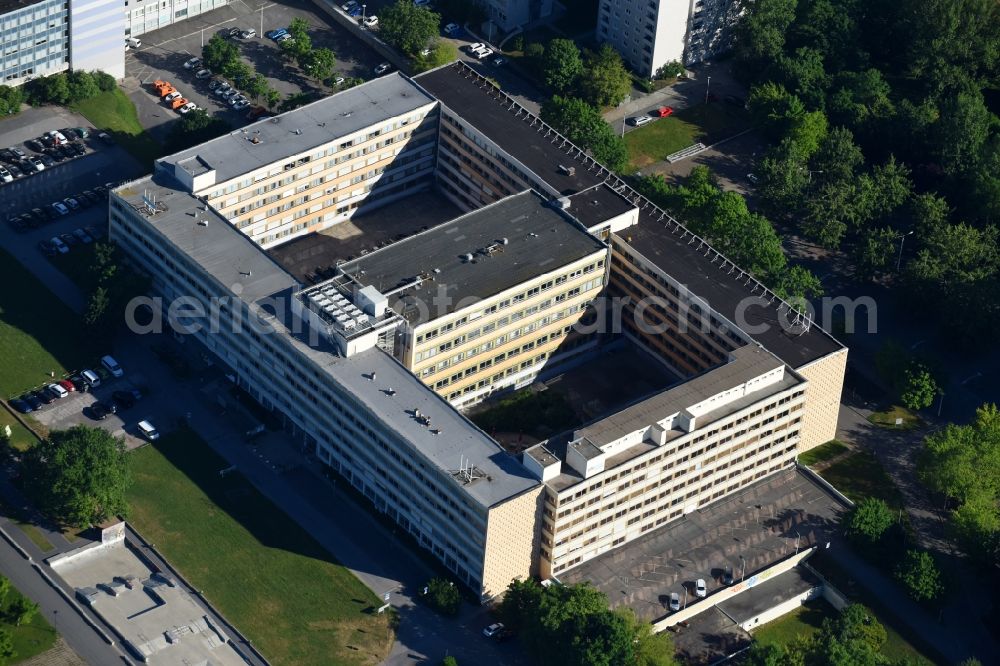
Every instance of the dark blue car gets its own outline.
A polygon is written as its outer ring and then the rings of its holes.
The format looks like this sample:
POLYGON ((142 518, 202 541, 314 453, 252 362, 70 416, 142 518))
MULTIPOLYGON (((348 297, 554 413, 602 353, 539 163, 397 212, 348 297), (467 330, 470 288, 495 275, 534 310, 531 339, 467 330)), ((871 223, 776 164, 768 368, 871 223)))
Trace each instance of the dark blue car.
POLYGON ((274 40, 283 35, 288 34, 287 29, 283 28, 279 29, 271 30, 265 33, 266 38, 274 40))
POLYGON ((349 11, 348 9, 348 14, 352 17, 356 17, 361 16, 363 12, 363 8, 358 5, 354 5, 349 11))

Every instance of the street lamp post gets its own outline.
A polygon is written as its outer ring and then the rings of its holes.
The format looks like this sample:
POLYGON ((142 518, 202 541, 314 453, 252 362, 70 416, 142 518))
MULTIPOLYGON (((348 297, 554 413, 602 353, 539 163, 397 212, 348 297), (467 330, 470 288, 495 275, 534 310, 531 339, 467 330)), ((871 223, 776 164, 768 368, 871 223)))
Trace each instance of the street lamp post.
POLYGON ((900 234, 900 247, 898 256, 897 261, 896 272, 898 273, 900 270, 904 243, 907 236, 911 235, 915 232, 911 230, 911 231, 905 234, 900 234))
POLYGON ((707 82, 705 98, 705 103, 707 104, 709 100, 709 96, 710 88, 711 77, 709 75, 707 78, 707 82))
POLYGON ((746 562, 745 557, 741 554, 739 557, 741 561, 741 580, 740 578, 741 584, 744 580, 745 576, 745 570, 746 562))
POLYGON ((622 121, 622 128, 621 137, 623 138, 625 133, 626 127, 626 123, 627 113, 626 115, 622 121))
POLYGON ((940 417, 941 415, 943 404, 943 400, 945 393, 944 391, 940 391, 939 394, 939 404, 937 412, 937 416, 940 417))
POLYGON ((362 16, 362 23, 363 25, 366 17, 366 4, 362 4, 363 13, 362 16))
POLYGON ((263 17, 265 5, 263 3, 260 7, 260 31, 259 36, 263 38, 263 17))
POLYGON ((796 556, 799 550, 800 539, 800 535, 797 531, 796 534, 796 539, 795 552, 796 556))

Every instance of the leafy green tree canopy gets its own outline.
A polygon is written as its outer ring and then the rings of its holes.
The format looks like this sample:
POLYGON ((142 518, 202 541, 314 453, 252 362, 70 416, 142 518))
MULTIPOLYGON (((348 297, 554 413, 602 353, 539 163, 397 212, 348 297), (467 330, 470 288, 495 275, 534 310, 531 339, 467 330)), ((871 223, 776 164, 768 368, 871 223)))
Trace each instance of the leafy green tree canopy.
POLYGON ((379 34, 385 41, 411 56, 417 55, 421 50, 430 46, 437 36, 442 16, 424 7, 417 6, 410 0, 397 0, 396 3, 379 11, 379 34))
POLYGON ((584 69, 581 53, 575 42, 567 39, 558 38, 550 41, 546 47, 542 56, 542 72, 545 83, 558 95, 564 95, 572 91, 584 69))
POLYGON ((54 520, 66 525, 83 526, 98 523, 112 516, 126 512, 126 492, 131 480, 124 440, 115 438, 105 430, 83 426, 75 426, 69 430, 55 431, 45 440, 28 450, 23 457, 24 476, 26 488, 39 508, 54 520))

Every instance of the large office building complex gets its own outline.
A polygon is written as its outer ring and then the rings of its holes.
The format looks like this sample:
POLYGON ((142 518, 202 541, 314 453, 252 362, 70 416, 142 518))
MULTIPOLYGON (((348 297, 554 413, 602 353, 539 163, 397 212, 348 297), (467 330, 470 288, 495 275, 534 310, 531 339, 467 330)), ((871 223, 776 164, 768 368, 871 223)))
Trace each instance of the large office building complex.
POLYGON ((0 0, 0 66, 1 84, 14 86, 22 83, 29 78, 66 70, 69 66, 69 9, 65 0, 44 0, 37 2, 14 0, 0 0))
POLYGON ((485 600, 501 593, 514 576, 558 575, 793 464, 797 453, 833 438, 847 351, 842 345, 467 66, 458 63, 409 79, 396 73, 157 161, 153 175, 118 187, 111 199, 111 234, 138 268, 148 272, 161 299, 194 298, 212 325, 184 322, 246 392, 282 417, 288 431, 409 533, 485 600), (547 437, 503 446, 463 415, 492 395, 589 367, 607 348, 627 346, 671 380, 579 420, 578 425, 547 437), (438 198, 450 213, 409 233, 390 234, 390 203, 409 196, 438 198), (293 267, 283 249, 295 245, 307 257, 308 271, 293 267))
POLYGON ((688 66, 704 61, 731 48, 732 30, 742 11, 743 3, 724 0, 694 0, 690 2, 677 0, 601 0, 596 31, 597 41, 610 43, 639 75, 651 77, 666 63, 674 60, 688 66))

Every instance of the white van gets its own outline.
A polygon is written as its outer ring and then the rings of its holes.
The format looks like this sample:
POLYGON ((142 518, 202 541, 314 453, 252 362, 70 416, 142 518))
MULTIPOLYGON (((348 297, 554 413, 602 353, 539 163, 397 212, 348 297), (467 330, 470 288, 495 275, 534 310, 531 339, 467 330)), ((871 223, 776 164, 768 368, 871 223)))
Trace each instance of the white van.
POLYGON ((131 48, 137 48, 141 47, 141 40, 137 38, 128 37, 126 40, 126 45, 131 48))
POLYGON ((88 384, 90 388, 94 388, 100 386, 101 383, 100 378, 94 371, 87 369, 82 372, 81 375, 84 381, 88 384))
POLYGON ((121 377, 125 374, 123 370, 112 356, 107 355, 101 358, 102 366, 115 377, 121 377))
POLYGON ((155 427, 147 420, 143 420, 138 423, 138 429, 143 436, 150 441, 154 441, 159 438, 159 434, 155 427))

